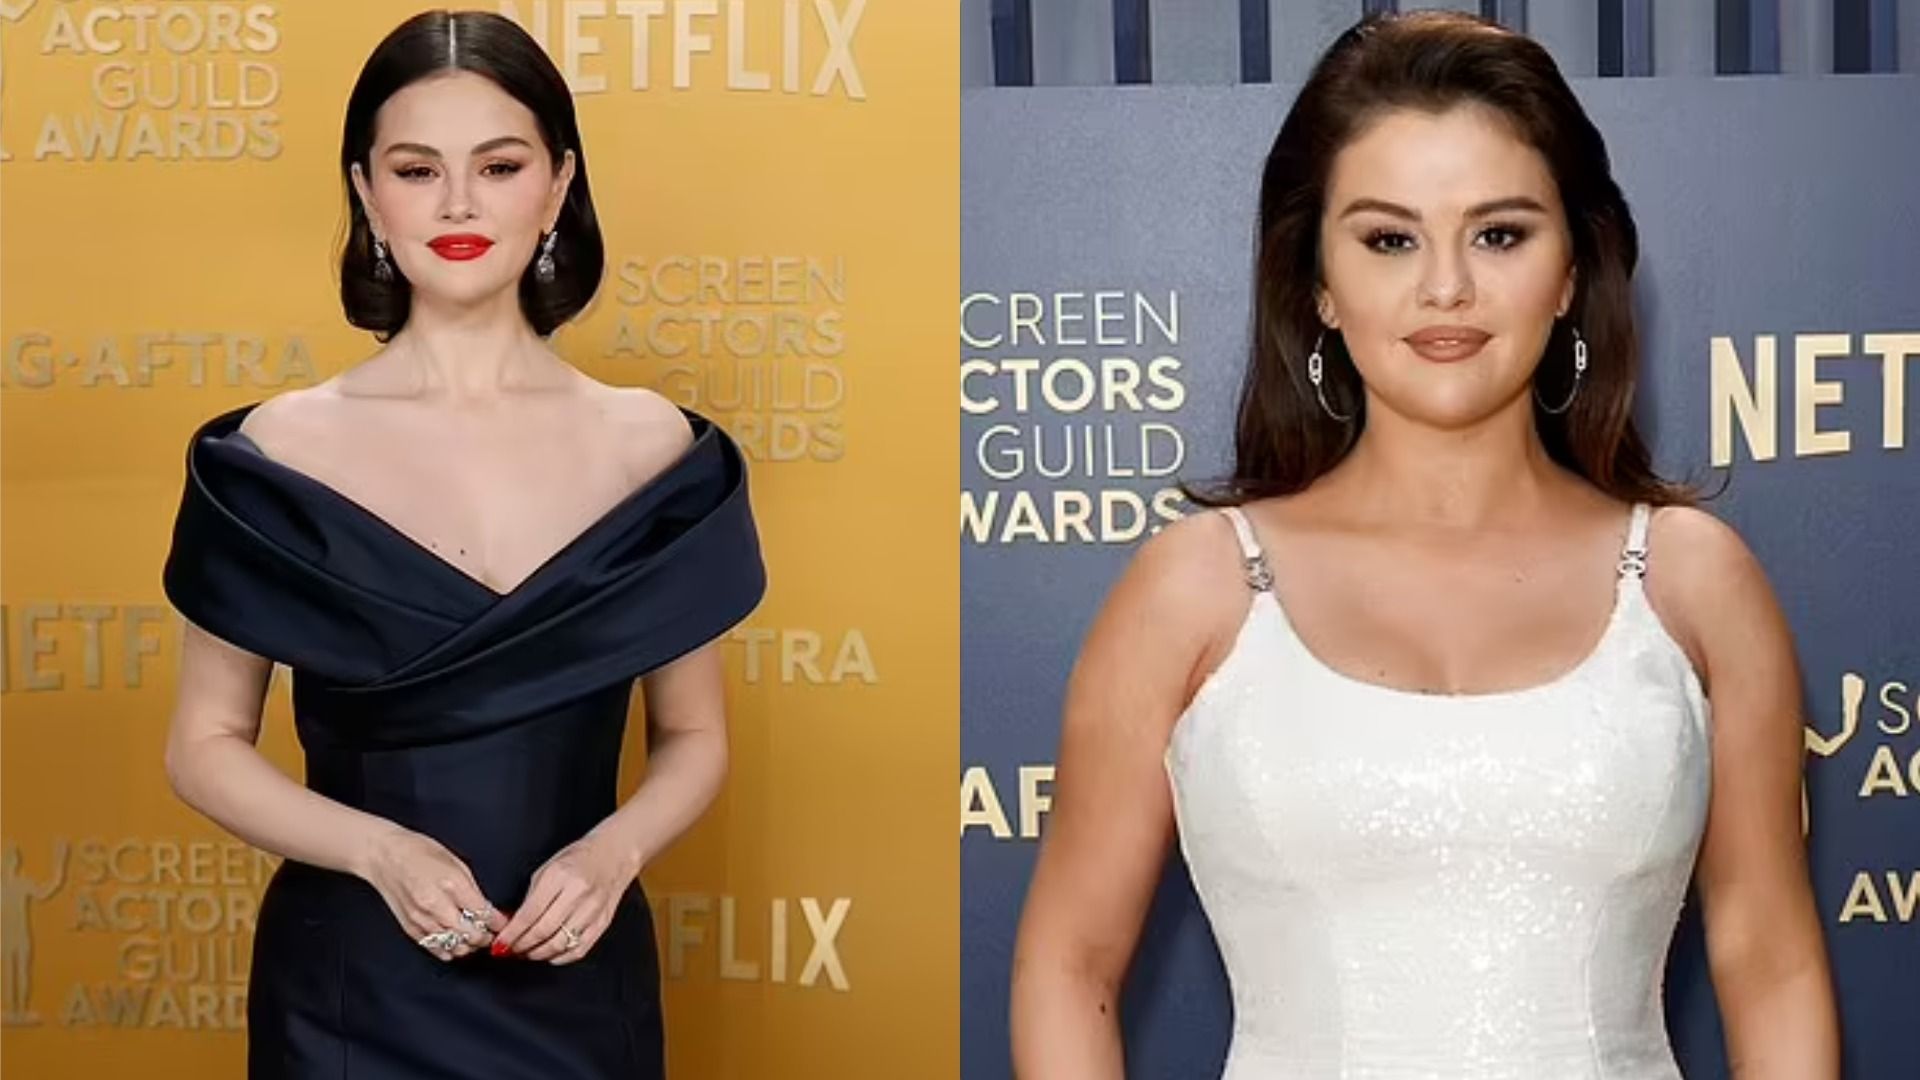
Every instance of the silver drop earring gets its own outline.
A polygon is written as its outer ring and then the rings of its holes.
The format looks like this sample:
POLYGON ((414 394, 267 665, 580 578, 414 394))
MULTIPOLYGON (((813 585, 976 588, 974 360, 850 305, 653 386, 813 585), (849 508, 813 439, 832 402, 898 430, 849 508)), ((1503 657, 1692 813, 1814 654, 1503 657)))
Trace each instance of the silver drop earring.
POLYGON ((1333 409, 1327 399, 1324 389, 1324 362, 1322 351, 1325 335, 1324 330, 1316 341, 1308 360, 1308 378, 1313 386, 1319 405, 1328 416, 1338 422, 1345 423, 1353 419, 1353 413, 1342 414, 1333 409))
POLYGON ((382 283, 390 283, 394 277, 393 267, 389 261, 386 245, 377 236, 372 243, 373 262, 373 276, 376 281, 382 283))
POLYGON ((1572 328, 1574 343, 1573 381, 1565 398, 1557 407, 1547 405, 1539 396, 1537 384, 1534 391, 1536 400, 1542 410, 1551 415, 1562 415, 1569 409, 1580 391, 1583 382, 1584 374, 1588 367, 1588 352, 1587 345, 1577 328, 1572 328))
POLYGON ((536 279, 543 284, 550 284, 556 279, 557 270, 553 254, 557 236, 557 225, 553 230, 548 232, 540 248, 540 253, 536 261, 535 268, 536 279))

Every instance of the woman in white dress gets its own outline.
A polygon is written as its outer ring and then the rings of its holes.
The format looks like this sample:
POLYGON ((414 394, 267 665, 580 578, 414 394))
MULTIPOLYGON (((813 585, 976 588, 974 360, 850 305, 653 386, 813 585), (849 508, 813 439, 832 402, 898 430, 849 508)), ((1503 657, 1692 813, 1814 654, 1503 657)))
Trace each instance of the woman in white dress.
POLYGON ((1670 1080, 1679 1076, 1662 1021, 1660 976, 1686 888, 1697 885, 1733 1073, 1742 1080, 1838 1078, 1838 1021, 1800 833, 1801 695, 1789 633, 1762 572, 1736 534, 1655 473, 1632 420, 1638 358, 1630 286, 1638 239, 1600 137, 1543 49, 1523 36, 1463 15, 1429 13, 1366 20, 1331 46, 1290 112, 1267 160, 1261 194, 1254 339, 1239 410, 1234 476, 1199 500, 1220 507, 1170 527, 1143 547, 1092 627, 1070 682, 1052 815, 1019 932, 1013 974, 1013 1054, 1023 1080, 1122 1077, 1119 990, 1170 843, 1178 835, 1233 990, 1232 1080, 1455 1078, 1670 1080))

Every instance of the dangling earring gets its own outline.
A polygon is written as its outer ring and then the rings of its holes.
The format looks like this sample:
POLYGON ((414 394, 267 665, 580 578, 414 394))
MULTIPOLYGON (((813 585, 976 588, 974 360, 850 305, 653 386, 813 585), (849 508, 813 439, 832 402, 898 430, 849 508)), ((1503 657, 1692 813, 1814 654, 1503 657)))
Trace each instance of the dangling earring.
POLYGON ((1588 348, 1577 327, 1572 329, 1574 344, 1573 381, 1566 397, 1557 407, 1549 406, 1540 398, 1537 383, 1534 389, 1534 395, 1541 409, 1551 415, 1560 415, 1565 413, 1578 395, 1583 382, 1584 374, 1588 367, 1588 348))
POLYGON ((373 276, 376 281, 382 283, 390 283, 394 277, 393 267, 388 260, 387 248, 382 240, 376 237, 372 242, 373 264, 373 276))
POLYGON ((536 279, 543 284, 549 284, 555 280, 557 272, 553 253, 557 237, 557 226, 548 232, 541 245, 535 268, 536 279))
POLYGON ((1324 362, 1321 350, 1325 335, 1324 330, 1317 339, 1308 360, 1308 377, 1313 386, 1320 406, 1329 417, 1340 423, 1345 423, 1353 420, 1353 413, 1342 414, 1331 408, 1324 391, 1324 362))

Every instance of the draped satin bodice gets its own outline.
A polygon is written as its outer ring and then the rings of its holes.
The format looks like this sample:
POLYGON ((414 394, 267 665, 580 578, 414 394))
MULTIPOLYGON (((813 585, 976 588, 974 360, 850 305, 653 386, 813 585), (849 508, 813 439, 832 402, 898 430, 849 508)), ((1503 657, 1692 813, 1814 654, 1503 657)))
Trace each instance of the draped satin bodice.
MULTIPOLYGON (((694 441, 678 461, 595 520, 511 591, 495 592, 332 488, 270 458, 239 430, 245 408, 213 419, 190 442, 185 487, 164 578, 167 595, 186 618, 223 641, 292 668, 294 718, 312 791, 436 839, 466 864, 489 901, 511 911, 545 861, 616 809, 619 762, 634 680, 715 639, 753 610, 766 586, 740 452, 715 425, 689 413, 694 441)), ((403 1080, 445 1075, 587 1080, 659 1075, 658 976, 648 913, 636 885, 621 899, 613 923, 589 956, 565 967, 471 956, 444 970, 401 929, 371 886, 352 876, 287 862, 261 902, 249 1006, 251 1075, 403 1080)))

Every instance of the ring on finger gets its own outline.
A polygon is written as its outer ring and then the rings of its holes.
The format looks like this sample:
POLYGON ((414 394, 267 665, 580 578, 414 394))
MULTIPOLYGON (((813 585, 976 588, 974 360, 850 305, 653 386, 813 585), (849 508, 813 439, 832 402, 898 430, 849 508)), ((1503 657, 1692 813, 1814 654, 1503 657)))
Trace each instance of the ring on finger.
POLYGON ((463 943, 463 937, 460 932, 449 929, 427 933, 418 939, 417 944, 430 950, 451 953, 463 943))
POLYGON ((565 939, 562 950, 569 951, 577 949, 581 944, 583 936, 581 931, 564 925, 561 929, 565 939))

